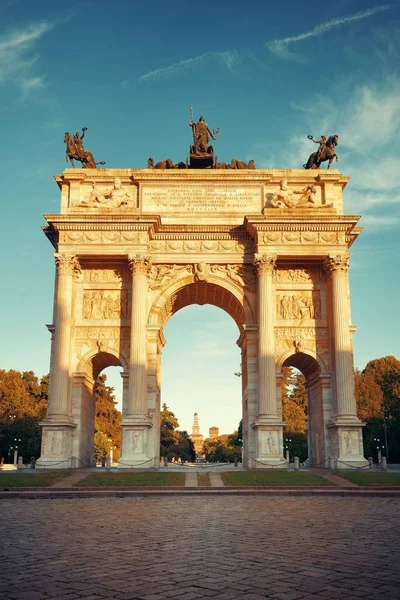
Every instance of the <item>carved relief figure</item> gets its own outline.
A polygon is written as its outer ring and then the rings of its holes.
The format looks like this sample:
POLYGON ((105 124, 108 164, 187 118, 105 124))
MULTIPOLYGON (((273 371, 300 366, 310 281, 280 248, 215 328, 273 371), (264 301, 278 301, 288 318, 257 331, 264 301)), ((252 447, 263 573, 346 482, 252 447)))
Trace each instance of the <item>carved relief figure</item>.
POLYGON ((276 208, 290 208, 315 206, 315 201, 316 189, 314 185, 309 185, 302 189, 301 190, 289 189, 287 179, 285 178, 280 181, 280 186, 278 190, 274 192, 271 201, 271 205, 276 208), (301 197, 297 198, 296 199, 296 195, 301 197))
POLYGON ((112 319, 127 318, 127 290, 120 291, 122 292, 111 290, 107 292, 105 291, 98 290, 94 291, 85 291, 83 297, 83 319, 112 319))
POLYGON ((308 319, 321 318, 321 304, 320 299, 316 294, 308 293, 301 294, 294 294, 290 296, 286 295, 277 295, 277 314, 280 319, 308 319))
POLYGON ((90 194, 88 204, 92 206, 98 206, 106 208, 131 208, 135 207, 131 194, 122 188, 121 180, 117 176, 114 180, 113 188, 103 193, 96 189, 96 183, 92 181, 92 190, 90 194))
POLYGON ((193 273, 193 265, 152 265, 148 272, 148 281, 150 289, 160 289, 164 285, 181 273, 186 274, 193 273))
POLYGON ((271 454, 275 454, 277 452, 277 448, 275 440, 271 432, 269 432, 267 438, 267 442, 269 451, 271 454))
POLYGON ((209 272, 209 265, 203 262, 201 263, 195 264, 194 267, 195 279, 199 281, 207 281, 208 276, 209 272))

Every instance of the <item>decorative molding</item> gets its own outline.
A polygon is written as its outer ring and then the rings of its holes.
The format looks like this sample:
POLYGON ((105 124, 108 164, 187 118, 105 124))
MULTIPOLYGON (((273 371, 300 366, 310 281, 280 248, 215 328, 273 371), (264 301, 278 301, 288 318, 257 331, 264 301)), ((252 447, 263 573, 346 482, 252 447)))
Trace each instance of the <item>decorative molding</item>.
POLYGON ((273 279, 275 283, 305 283, 312 282, 314 283, 323 281, 324 279, 322 268, 316 267, 312 267, 308 268, 288 268, 286 269, 282 268, 278 268, 274 270, 273 275, 273 279))
POLYGON ((152 257, 138 254, 136 255, 128 255, 128 263, 132 274, 147 274, 148 270, 151 266, 151 258, 152 257))
POLYGON ((329 332, 328 328, 324 328, 304 327, 274 327, 275 336, 276 340, 292 340, 296 341, 313 340, 322 341, 329 340, 329 332))

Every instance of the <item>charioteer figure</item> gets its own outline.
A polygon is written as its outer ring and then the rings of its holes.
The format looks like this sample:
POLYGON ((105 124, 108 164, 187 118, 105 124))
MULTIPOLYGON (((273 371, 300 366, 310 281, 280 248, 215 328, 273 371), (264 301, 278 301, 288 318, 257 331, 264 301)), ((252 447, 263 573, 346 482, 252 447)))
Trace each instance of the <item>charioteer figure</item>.
POLYGON ((209 145, 210 137, 215 140, 220 130, 211 130, 207 123, 205 121, 203 116, 200 116, 199 121, 195 122, 193 119, 193 111, 190 107, 190 117, 189 125, 192 129, 193 137, 193 143, 190 147, 190 166, 193 168, 209 168, 214 166, 214 150, 212 145, 209 145))

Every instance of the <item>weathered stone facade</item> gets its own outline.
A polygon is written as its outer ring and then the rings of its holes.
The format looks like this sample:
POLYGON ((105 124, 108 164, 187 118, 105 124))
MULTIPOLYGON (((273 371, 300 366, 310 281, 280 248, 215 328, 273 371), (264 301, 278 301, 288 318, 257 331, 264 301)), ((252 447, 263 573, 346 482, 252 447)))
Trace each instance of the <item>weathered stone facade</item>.
POLYGON ((61 191, 61 213, 45 215, 48 223, 44 230, 54 247, 57 268, 52 345, 49 414, 43 425, 41 465, 74 463, 92 464, 94 413, 93 383, 102 369, 113 364, 123 367, 123 407, 121 468, 132 466, 154 467, 159 465, 160 374, 164 325, 175 312, 186 305, 210 303, 227 311, 238 325, 238 343, 242 352, 242 374, 244 466, 263 467, 284 463, 280 385, 282 366, 295 366, 306 375, 309 395, 309 458, 316 465, 334 457, 343 463, 364 464, 361 429, 353 392, 353 368, 348 274, 349 248, 359 234, 358 215, 343 214, 342 192, 349 179, 337 171, 271 170, 116 170, 68 169, 56 179, 61 191), (287 207, 275 199, 284 192, 287 207))

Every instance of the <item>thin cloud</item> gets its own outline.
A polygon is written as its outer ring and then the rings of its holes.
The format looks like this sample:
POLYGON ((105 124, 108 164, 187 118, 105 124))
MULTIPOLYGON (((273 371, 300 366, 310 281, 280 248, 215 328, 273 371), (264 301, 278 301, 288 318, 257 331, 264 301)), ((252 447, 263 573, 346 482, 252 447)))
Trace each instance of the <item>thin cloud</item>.
POLYGON ((44 87, 44 81, 42 76, 35 76, 32 72, 33 65, 38 62, 39 56, 34 54, 34 47, 56 24, 48 21, 40 21, 42 22, 30 24, 26 29, 11 30, 0 35, 0 84, 5 84, 11 82, 15 83, 22 90, 25 95, 31 90, 44 87))
POLYGON ((157 81, 183 75, 195 68, 209 61, 216 61, 232 72, 234 72, 236 66, 240 60, 240 55, 235 49, 234 51, 214 52, 207 53, 178 62, 166 67, 150 71, 139 78, 141 82, 157 81))
POLYGON ((313 37, 321 35, 328 32, 334 28, 343 26, 351 22, 372 16, 380 12, 390 9, 392 5, 378 5, 376 7, 347 16, 332 19, 316 26, 310 31, 294 36, 272 40, 266 44, 271 51, 283 58, 294 57, 294 55, 288 51, 288 45, 313 37))

